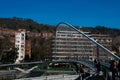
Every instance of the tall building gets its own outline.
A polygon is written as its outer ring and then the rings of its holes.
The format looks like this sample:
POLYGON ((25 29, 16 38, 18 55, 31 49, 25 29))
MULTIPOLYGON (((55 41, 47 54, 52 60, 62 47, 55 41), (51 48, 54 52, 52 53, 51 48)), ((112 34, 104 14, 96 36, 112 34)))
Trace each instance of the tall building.
MULTIPOLYGON (((64 30, 60 30, 56 32, 56 36, 53 42, 54 42, 53 47, 53 59, 57 59, 61 60, 68 59, 88 59, 92 60, 94 56, 93 57, 94 53, 93 46, 91 42, 89 41, 83 36, 77 32, 75 31, 68 31, 64 30)), ((91 36, 88 34, 90 34, 89 32, 85 32, 84 33, 89 35, 87 36, 91 36)))
MULTIPOLYGON (((56 33, 56 34, 53 41, 53 59, 63 60, 66 59, 76 59, 81 60, 79 59, 85 60, 83 59, 95 60, 93 59, 97 58, 97 52, 98 54, 97 50, 98 50, 96 45, 94 44, 81 34, 80 35, 77 31, 66 29, 59 29, 61 30, 57 30, 56 33)), ((93 34, 89 32, 82 32, 92 38, 96 41, 98 42, 104 46, 109 49, 111 49, 112 38, 109 37, 109 35, 101 34, 93 34)), ((105 58, 106 55, 102 49, 99 49, 100 55, 100 57, 105 58)))
POLYGON ((26 31, 23 29, 19 29, 19 30, 15 32, 15 46, 18 50, 18 54, 19 52, 18 57, 19 58, 17 58, 15 63, 20 63, 23 59, 24 61, 25 55, 25 35, 26 31))

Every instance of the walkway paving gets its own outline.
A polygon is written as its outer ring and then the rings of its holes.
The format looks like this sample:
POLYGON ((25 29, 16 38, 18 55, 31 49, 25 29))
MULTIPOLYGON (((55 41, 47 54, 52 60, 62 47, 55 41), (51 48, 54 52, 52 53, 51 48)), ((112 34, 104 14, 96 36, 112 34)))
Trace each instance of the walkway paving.
POLYGON ((56 75, 44 76, 38 77, 28 78, 16 79, 14 80, 74 80, 80 76, 78 75, 70 75, 66 74, 62 74, 60 75, 56 75))

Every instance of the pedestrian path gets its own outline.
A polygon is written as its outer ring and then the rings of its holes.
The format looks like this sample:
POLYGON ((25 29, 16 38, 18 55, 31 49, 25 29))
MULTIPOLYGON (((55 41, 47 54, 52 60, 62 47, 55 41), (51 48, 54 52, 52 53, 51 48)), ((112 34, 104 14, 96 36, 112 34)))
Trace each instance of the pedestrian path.
POLYGON ((16 80, 74 80, 80 76, 78 75, 71 75, 65 74, 62 74, 58 75, 53 75, 47 76, 33 77, 29 78, 15 79, 16 80))

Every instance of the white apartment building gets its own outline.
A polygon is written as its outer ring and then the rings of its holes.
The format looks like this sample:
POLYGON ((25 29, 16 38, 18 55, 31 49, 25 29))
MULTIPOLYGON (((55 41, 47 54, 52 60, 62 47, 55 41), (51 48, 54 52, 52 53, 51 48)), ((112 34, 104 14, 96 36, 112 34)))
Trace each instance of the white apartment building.
POLYGON ((24 59, 25 55, 25 35, 26 31, 24 29, 20 29, 16 32, 15 33, 15 47, 18 48, 18 54, 19 52, 18 57, 19 58, 17 58, 15 63, 19 63, 24 59))
MULTIPOLYGON (((66 30, 62 29, 64 30, 58 30, 56 33, 56 38, 54 38, 53 43, 54 41, 53 46, 54 46, 53 49, 53 59, 63 60, 66 59, 88 59, 93 60, 94 56, 94 45, 84 37, 76 31, 72 30, 73 31, 66 30)), ((83 32, 86 34, 89 36, 90 36, 89 33, 90 32, 83 32)))

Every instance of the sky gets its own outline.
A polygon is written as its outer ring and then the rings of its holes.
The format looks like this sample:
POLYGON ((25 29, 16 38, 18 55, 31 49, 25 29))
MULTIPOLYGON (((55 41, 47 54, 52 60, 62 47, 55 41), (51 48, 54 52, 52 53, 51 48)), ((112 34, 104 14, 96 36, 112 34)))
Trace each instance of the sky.
POLYGON ((14 17, 27 18, 33 19, 35 21, 41 24, 57 25, 60 22, 66 22, 71 24, 75 26, 84 26, 88 27, 103 26, 110 28, 116 28, 120 29, 120 0, 0 0, 0 18, 10 18, 14 17))

